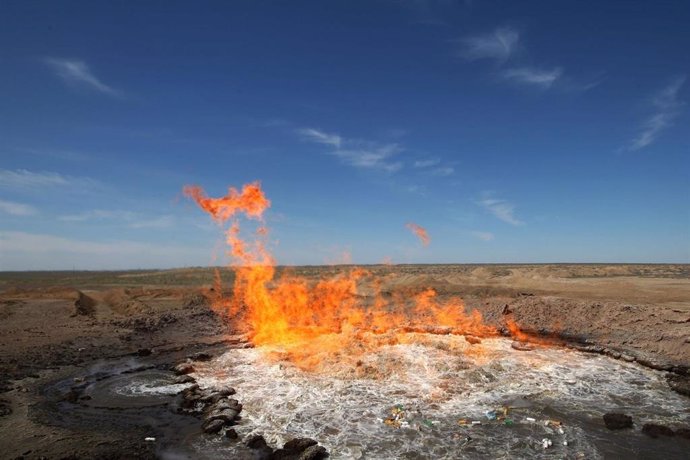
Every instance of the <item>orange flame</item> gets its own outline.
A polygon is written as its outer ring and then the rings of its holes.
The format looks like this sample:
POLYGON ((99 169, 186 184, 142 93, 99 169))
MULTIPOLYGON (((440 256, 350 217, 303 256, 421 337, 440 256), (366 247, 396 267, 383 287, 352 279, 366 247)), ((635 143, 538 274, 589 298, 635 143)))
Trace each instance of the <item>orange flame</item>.
POLYGON ((424 246, 427 246, 430 242, 430 238, 427 231, 422 227, 412 222, 410 222, 405 225, 409 229, 418 237, 424 246))
MULTIPOLYGON (((315 369, 328 359, 355 359, 371 347, 408 341, 407 334, 420 332, 450 334, 496 335, 495 329, 484 324, 481 315, 475 311, 467 313, 463 301, 455 297, 441 302, 433 289, 428 289, 412 297, 382 292, 381 280, 362 268, 355 268, 335 276, 314 281, 292 275, 287 271, 276 278, 274 259, 265 247, 268 231, 263 222, 263 213, 271 205, 257 182, 243 186, 241 193, 232 187, 225 197, 209 198, 200 187, 189 186, 184 188, 184 194, 192 199, 219 223, 231 221, 226 233, 226 240, 230 247, 230 253, 237 262, 233 267, 235 275, 232 297, 223 299, 220 287, 220 274, 216 276, 218 297, 213 306, 230 314, 246 325, 253 344, 280 348, 281 358, 287 358, 304 369, 315 369), (247 242, 241 239, 238 213, 259 221, 255 242, 247 242)), ((416 225, 421 231, 420 238, 428 242, 426 232, 416 225)))

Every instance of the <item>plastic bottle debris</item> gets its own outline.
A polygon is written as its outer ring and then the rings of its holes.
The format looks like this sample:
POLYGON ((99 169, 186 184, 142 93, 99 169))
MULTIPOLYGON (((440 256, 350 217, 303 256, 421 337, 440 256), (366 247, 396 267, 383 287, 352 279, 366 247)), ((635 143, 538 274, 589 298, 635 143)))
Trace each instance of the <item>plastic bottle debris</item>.
POLYGON ((495 410, 488 410, 485 412, 485 416, 490 420, 496 420, 497 416, 497 414, 495 410))
POLYGON ((543 448, 546 449, 552 446, 552 442, 550 439, 546 438, 543 438, 541 442, 543 448))
POLYGON ((467 419, 462 418, 464 419, 459 419, 457 423, 461 426, 467 426, 471 424, 471 422, 467 419))
POLYGON ((472 421, 471 424, 474 425, 481 425, 481 421, 472 421))
POLYGON ((536 422, 536 419, 531 417, 526 417, 525 420, 529 422, 536 422))
POLYGON ((155 442, 156 440, 156 438, 154 437, 145 437, 145 441, 148 442, 155 442))
POLYGON ((425 426, 430 427, 432 428, 434 425, 432 421, 424 419, 422 422, 425 426))
POLYGON ((504 422, 505 425, 508 426, 512 426, 514 423, 515 422, 511 419, 506 418, 504 422))
POLYGON ((388 426, 392 426, 396 428, 400 428, 405 422, 405 426, 410 426, 405 420, 405 413, 404 409, 402 405, 395 405, 391 410, 391 416, 382 421, 388 426))
POLYGON ((561 427, 559 427, 558 430, 557 430, 559 434, 564 435, 565 433, 564 429, 561 427))
POLYGON ((566 440, 564 440, 563 443, 564 446, 568 446, 568 441, 566 440))

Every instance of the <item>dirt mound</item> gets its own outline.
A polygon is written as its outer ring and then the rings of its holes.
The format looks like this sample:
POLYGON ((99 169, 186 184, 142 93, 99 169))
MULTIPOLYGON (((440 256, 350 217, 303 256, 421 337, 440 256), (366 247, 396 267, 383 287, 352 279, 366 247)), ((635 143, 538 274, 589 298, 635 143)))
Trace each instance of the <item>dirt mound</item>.
POLYGON ((103 302, 111 308, 116 313, 124 315, 151 313, 152 311, 151 307, 143 301, 139 300, 140 294, 124 288, 117 288, 106 291, 103 295, 103 302))
POLYGON ((75 310, 73 316, 82 315, 93 315, 95 312, 95 307, 97 304, 96 300, 86 295, 82 291, 78 291, 78 297, 74 303, 75 310))

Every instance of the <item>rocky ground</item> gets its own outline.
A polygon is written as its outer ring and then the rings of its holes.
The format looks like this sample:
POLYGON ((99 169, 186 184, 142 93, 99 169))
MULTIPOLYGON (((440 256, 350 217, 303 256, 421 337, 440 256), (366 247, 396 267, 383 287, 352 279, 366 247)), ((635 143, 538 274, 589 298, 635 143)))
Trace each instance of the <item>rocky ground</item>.
MULTIPOLYGON (((298 440, 278 450, 266 446, 262 439, 232 439, 232 420, 241 414, 241 401, 234 400, 231 393, 220 395, 203 394, 203 389, 186 390, 176 407, 143 411, 140 419, 128 420, 113 406, 104 420, 103 411, 92 412, 78 376, 96 381, 108 374, 101 369, 117 367, 118 372, 159 372, 184 380, 184 369, 170 372, 177 364, 203 359, 231 347, 249 346, 228 319, 213 312, 207 301, 212 274, 207 268, 156 272, 0 274, 0 442, 0 458, 160 458, 160 444, 145 440, 165 432, 183 445, 186 436, 205 430, 225 433, 224 442, 242 443, 246 458, 318 458, 324 454, 312 440, 298 440), (205 399, 191 414, 184 401, 205 399), (77 417, 68 413, 70 407, 87 407, 77 417)), ((414 294, 431 286, 442 296, 462 296, 468 309, 479 309, 487 323, 503 331, 509 318, 536 340, 548 340, 667 371, 671 388, 690 397, 690 265, 515 265, 507 266, 437 265, 368 267, 382 282, 383 291, 414 294)), ((301 267, 290 270, 314 279, 342 269, 338 267, 301 267)))

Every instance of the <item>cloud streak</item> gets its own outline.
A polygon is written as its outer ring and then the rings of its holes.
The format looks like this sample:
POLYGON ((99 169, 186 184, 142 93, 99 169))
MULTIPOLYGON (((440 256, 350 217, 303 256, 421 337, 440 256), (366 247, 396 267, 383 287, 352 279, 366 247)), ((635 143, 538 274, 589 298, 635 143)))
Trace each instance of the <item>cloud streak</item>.
POLYGON ((129 228, 135 229, 156 228, 169 228, 175 225, 175 220, 173 216, 169 215, 153 216, 155 217, 147 216, 135 212, 124 210, 106 210, 97 209, 77 214, 59 216, 58 220, 66 222, 83 222, 106 221, 117 221, 129 228))
POLYGON ((515 226, 524 225, 524 222, 520 220, 515 216, 514 205, 505 200, 492 198, 484 198, 477 203, 500 220, 515 226))
POLYGON ((210 262, 205 255, 210 253, 211 248, 184 247, 177 245, 160 245, 144 242, 117 240, 102 242, 67 238, 54 235, 11 231, 0 231, 0 268, 4 270, 27 270, 98 269, 164 268, 206 264, 210 262))
POLYGON ((88 88, 95 91, 112 96, 119 96, 121 92, 106 84, 94 75, 88 66, 84 61, 58 58, 46 58, 42 61, 50 67, 59 78, 69 85, 75 85, 88 88))
POLYGON ((395 143, 382 144, 370 141, 351 139, 347 139, 337 134, 329 133, 312 128, 302 128, 296 130, 297 134, 301 136, 305 141, 329 146, 334 149, 329 153, 341 159, 344 163, 358 168, 367 169, 376 169, 388 172, 395 172, 402 168, 402 162, 394 161, 391 159, 403 150, 402 147, 395 143))
POLYGON ((37 214, 38 210, 32 206, 20 203, 9 201, 4 200, 0 200, 0 212, 11 215, 18 216, 28 216, 37 214))
POLYGON ((34 172, 23 169, 12 170, 0 169, 0 186, 6 187, 29 188, 45 187, 64 186, 70 183, 67 177, 55 172, 34 172))
POLYGON ((652 144, 658 137, 662 131, 672 126, 674 121, 680 114, 684 102, 679 99, 678 95, 687 78, 685 77, 679 77, 674 80, 655 95, 652 100, 652 106, 657 110, 642 123, 640 133, 629 143, 628 150, 633 151, 642 149, 652 144))
POLYGON ((539 69, 527 67, 521 67, 519 68, 513 68, 505 70, 502 74, 503 78, 516 83, 535 86, 545 89, 549 88, 562 76, 563 72, 560 66, 550 70, 539 69))
POLYGON ((476 231, 472 231, 471 234, 476 238, 486 242, 494 240, 494 234, 490 232, 476 231))
POLYGON ((468 60, 476 60, 487 59, 502 62, 510 58, 516 51, 519 45, 520 34, 517 30, 506 27, 496 29, 491 33, 463 38, 459 40, 461 46, 460 55, 468 60))

